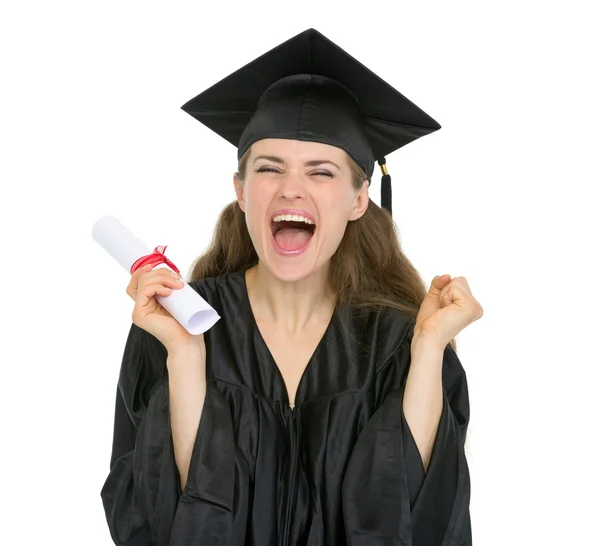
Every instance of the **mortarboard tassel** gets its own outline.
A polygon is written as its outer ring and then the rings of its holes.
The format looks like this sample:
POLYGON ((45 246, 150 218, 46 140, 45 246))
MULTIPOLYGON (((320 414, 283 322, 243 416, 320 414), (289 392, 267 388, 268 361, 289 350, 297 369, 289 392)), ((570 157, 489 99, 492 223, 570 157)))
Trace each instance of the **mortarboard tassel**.
POLYGON ((388 172, 386 165, 386 160, 387 159, 383 158, 377 161, 380 166, 382 171, 381 190, 381 207, 387 210, 392 216, 392 198, 391 181, 391 177, 388 172))

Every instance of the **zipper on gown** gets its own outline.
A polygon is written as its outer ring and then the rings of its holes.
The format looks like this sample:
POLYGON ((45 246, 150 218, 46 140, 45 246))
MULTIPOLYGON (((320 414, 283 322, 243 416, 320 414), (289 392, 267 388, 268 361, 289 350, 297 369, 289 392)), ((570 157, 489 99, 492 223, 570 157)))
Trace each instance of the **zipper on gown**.
POLYGON ((290 452, 291 459, 290 464, 290 470, 288 482, 288 490, 285 498, 284 527, 283 540, 282 545, 289 546, 292 534, 290 531, 293 527, 292 520, 295 509, 296 502, 297 474, 297 465, 299 449, 299 432, 297 422, 297 411, 294 406, 290 405, 292 424, 290 452))

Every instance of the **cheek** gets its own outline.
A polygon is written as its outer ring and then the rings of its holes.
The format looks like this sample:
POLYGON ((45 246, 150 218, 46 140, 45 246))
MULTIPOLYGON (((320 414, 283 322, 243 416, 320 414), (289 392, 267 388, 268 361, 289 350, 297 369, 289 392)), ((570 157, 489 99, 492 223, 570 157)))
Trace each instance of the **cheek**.
POLYGON ((330 247, 334 250, 338 246, 344 235, 352 210, 355 196, 353 192, 349 192, 346 188, 336 188, 337 191, 333 191, 324 199, 320 203, 320 212, 322 232, 322 237, 326 246, 330 247))
POLYGON ((356 196, 354 192, 345 187, 333 186, 329 192, 322 194, 319 205, 320 213, 330 220, 337 224, 342 223, 344 226, 351 214, 356 196))
POLYGON ((261 188, 257 188, 256 185, 249 184, 246 188, 244 196, 246 221, 249 229, 251 232, 264 227, 267 209, 269 203, 267 194, 261 188))
POLYGON ((327 247, 331 247, 335 249, 343 237, 348 223, 348 217, 345 211, 339 210, 339 202, 337 207, 329 209, 329 211, 325 212, 326 217, 324 221, 321 222, 321 237, 327 247))

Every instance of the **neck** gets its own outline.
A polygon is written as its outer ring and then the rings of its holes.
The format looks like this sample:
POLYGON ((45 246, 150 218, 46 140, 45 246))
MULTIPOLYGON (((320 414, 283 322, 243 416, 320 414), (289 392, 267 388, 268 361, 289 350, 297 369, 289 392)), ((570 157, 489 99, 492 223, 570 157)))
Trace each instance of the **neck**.
POLYGON ((267 322, 288 333, 293 334, 301 332, 309 323, 320 322, 329 322, 335 306, 335 298, 328 287, 327 278, 328 268, 324 267, 306 278, 297 281, 289 282, 281 281, 260 263, 245 272, 249 299, 251 303, 253 313, 257 322, 267 322))

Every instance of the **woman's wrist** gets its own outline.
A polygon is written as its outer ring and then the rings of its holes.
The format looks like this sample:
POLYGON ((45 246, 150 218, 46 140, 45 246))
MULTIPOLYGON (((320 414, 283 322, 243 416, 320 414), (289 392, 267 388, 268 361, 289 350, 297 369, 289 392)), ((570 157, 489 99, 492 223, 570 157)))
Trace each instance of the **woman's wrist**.
POLYGON ((441 345, 437 339, 433 338, 427 334, 422 334, 416 333, 413 337, 411 343, 411 353, 413 354, 417 353, 434 354, 443 354, 445 350, 445 345, 441 345))
POLYGON ((204 359, 206 351, 203 335, 201 333, 200 335, 190 336, 190 338, 184 341, 174 343, 166 347, 168 355, 168 361, 174 362, 195 360, 200 358, 204 359))

